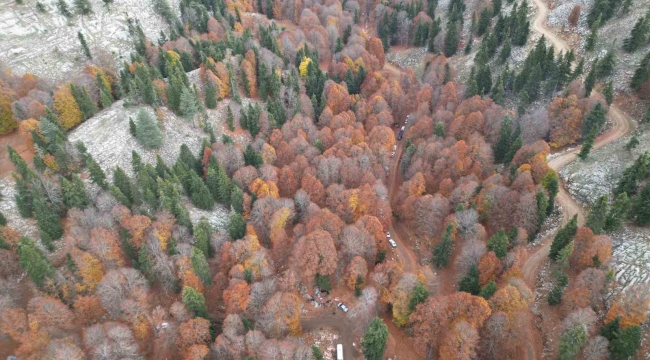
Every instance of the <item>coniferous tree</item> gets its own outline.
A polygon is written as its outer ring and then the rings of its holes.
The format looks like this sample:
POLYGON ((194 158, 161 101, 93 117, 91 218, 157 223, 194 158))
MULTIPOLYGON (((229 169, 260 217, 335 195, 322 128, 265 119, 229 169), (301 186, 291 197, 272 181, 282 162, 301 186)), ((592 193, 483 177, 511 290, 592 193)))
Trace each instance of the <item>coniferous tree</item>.
POLYGON ((231 109, 230 106, 228 106, 227 111, 227 117, 226 122, 228 127, 230 131, 234 131, 235 130, 234 123, 234 117, 231 109))
POLYGON ((100 102, 103 108, 105 109, 111 106, 114 100, 113 96, 110 89, 109 89, 99 73, 98 73, 96 77, 96 80, 99 86, 100 94, 100 102))
POLYGON ((51 251, 54 248, 50 243, 54 240, 60 239, 63 234, 63 230, 61 222, 58 216, 46 201, 43 194, 41 194, 37 191, 33 192, 33 202, 34 216, 37 222, 41 239, 51 251))
POLYGON ((612 74, 614 70, 615 62, 616 64, 614 53, 611 49, 606 54, 599 62, 597 72, 597 78, 601 79, 612 74))
POLYGON ((207 310, 205 304, 205 299, 202 293, 191 287, 185 285, 182 292, 182 300, 188 310, 192 311, 196 316, 206 318, 208 317, 207 310))
POLYGON ((230 198, 230 203, 234 211, 235 211, 241 214, 243 213, 243 192, 238 186, 234 185, 231 187, 230 198))
POLYGON ((194 229, 194 235, 196 240, 195 245, 199 250, 201 250, 206 258, 212 257, 212 253, 209 241, 210 241, 210 235, 212 232, 212 227, 206 218, 202 218, 194 229))
POLYGON ((506 62, 509 58, 511 53, 511 46, 510 41, 508 37, 506 37, 505 41, 504 39, 504 44, 499 55, 499 59, 501 64, 506 63, 506 62))
POLYGON ((502 229, 494 235, 489 239, 487 243, 487 247, 488 251, 494 251, 495 255, 501 260, 507 254, 508 250, 509 240, 507 235, 503 229, 502 229))
MULTIPOLYGON (((148 67, 144 65, 136 66, 135 77, 135 81, 137 92, 145 104, 151 105, 155 106, 158 102, 158 96, 154 87, 151 73, 148 67)), ((169 81, 171 82, 167 88, 168 98, 168 103, 171 109, 176 110, 171 106, 177 106, 176 92, 175 89, 169 89, 173 86, 181 86, 175 84, 179 77, 175 77, 169 81), (169 97, 170 93, 173 97, 169 97)))
POLYGON ((210 192, 207 187, 201 179, 195 172, 191 172, 191 197, 192 203, 200 209, 209 210, 213 209, 214 205, 214 201, 212 197, 210 192))
POLYGON ((448 265, 449 259, 453 251, 455 244, 453 238, 452 240, 453 225, 448 225, 445 230, 441 239, 440 243, 434 247, 433 252, 433 256, 432 261, 436 267, 444 267, 448 265))
POLYGON ((47 279, 52 277, 56 274, 52 264, 36 245, 32 239, 25 237, 21 237, 17 250, 20 261, 20 265, 27 273, 32 280, 38 287, 42 287, 47 279))
POLYGON ((206 84, 205 89, 205 106, 209 109, 215 109, 217 105, 216 94, 216 90, 212 82, 208 81, 206 84))
POLYGON ((250 166, 249 165, 253 166, 257 168, 263 164, 263 160, 262 156, 253 149, 251 145, 247 145, 244 155, 244 158, 246 166, 250 166))
POLYGON ((98 110, 97 106, 88 93, 85 87, 79 87, 71 83, 70 86, 71 92, 82 113, 83 113, 84 119, 87 119, 94 115, 98 110))
POLYGON ((72 13, 70 11, 68 7, 68 4, 64 1, 66 0, 58 0, 57 3, 57 8, 59 11, 59 13, 67 18, 68 18, 72 17, 72 13))
POLYGON ((584 83, 585 87, 585 97, 589 97, 593 88, 594 87, 597 76, 598 58, 596 58, 592 64, 592 65, 591 69, 586 78, 584 83))
POLYGON ((584 142, 578 155, 578 157, 582 160, 586 160, 593 146, 595 138, 596 137, 595 132, 592 132, 586 137, 584 142))
POLYGON ((419 281, 414 288, 412 292, 408 307, 410 312, 414 311, 418 304, 420 304, 426 301, 428 297, 428 293, 424 285, 419 281))
POLYGON ((86 159, 86 165, 89 171, 89 177, 92 182, 100 187, 105 190, 107 189, 108 185, 106 182, 106 176, 104 172, 96 161, 89 155, 86 159))
POLYGON ((440 121, 438 121, 435 126, 434 132, 436 136, 441 137, 439 138, 444 139, 445 137, 445 128, 444 123, 443 123, 440 121))
POLYGON ((84 209, 90 202, 89 198, 86 192, 85 186, 82 180, 77 176, 73 174, 71 177, 71 181, 68 181, 65 177, 61 177, 61 187, 63 194, 64 200, 64 204, 69 208, 75 208, 84 209))
POLYGON ((136 120, 137 121, 136 128, 136 136, 141 145, 147 149, 159 149, 163 143, 162 133, 157 122, 147 109, 141 108, 138 112, 136 120))
POLYGON ((193 270, 197 276, 204 284, 208 285, 212 284, 212 278, 210 272, 209 266, 205 256, 204 256, 203 252, 195 247, 193 246, 190 260, 191 260, 193 270))
POLYGON ((577 215, 574 215, 572 219, 568 223, 557 232, 555 237, 551 245, 549 256, 551 259, 555 260, 558 254, 573 238, 577 232, 577 215))
POLYGON ((140 174, 140 169, 142 169, 142 161, 141 157, 137 151, 133 149, 132 154, 132 162, 131 160, 133 172, 135 175, 140 174))
POLYGON ((623 49, 629 53, 633 53, 641 46, 646 43, 647 39, 648 31, 648 21, 644 15, 638 19, 635 25, 631 31, 630 36, 624 40, 623 45, 623 49))
POLYGON ((512 137, 512 120, 510 116, 505 116, 502 122, 501 126, 501 130, 499 138, 494 146, 494 158, 496 163, 502 163, 504 160, 510 148, 512 140, 511 135, 512 137))
POLYGON ((127 198, 129 202, 133 201, 133 197, 131 191, 132 187, 130 178, 128 176, 120 166, 117 166, 113 174, 113 185, 127 198))
POLYGON ((497 290, 497 286, 495 282, 491 281, 482 287, 478 295, 482 297, 488 301, 497 290))
POLYGON ((179 104, 181 114, 189 118, 193 116, 201 110, 201 104, 198 99, 194 91, 187 87, 185 87, 181 93, 180 102, 180 106, 179 104))
POLYGON ((603 94, 605 97, 607 105, 610 106, 612 103, 614 98, 614 94, 613 81, 608 81, 605 85, 603 92, 603 94))
POLYGON ((544 223, 547 217, 547 210, 549 201, 544 192, 540 190, 536 193, 537 211, 538 218, 537 229, 537 233, 541 227, 544 223))
POLYGON ((379 360, 383 359, 385 349, 389 334, 387 327, 379 317, 375 317, 371 322, 364 336, 364 338, 361 344, 363 348, 363 353, 366 360, 379 360))
POLYGON ((630 211, 630 215, 632 219, 637 225, 642 226, 646 226, 650 224, 650 185, 646 185, 632 200, 632 205, 630 211))
POLYGON ((601 22, 601 18, 599 17, 591 26, 591 32, 589 36, 587 38, 585 42, 585 49, 586 51, 590 51, 594 50, 595 47, 597 42, 598 36, 598 32, 601 22))
POLYGON ((135 137, 137 136, 137 128, 135 123, 131 117, 129 117, 129 131, 132 136, 135 137))
POLYGON ((601 234, 603 231, 607 217, 609 204, 607 196, 601 196, 597 201, 592 208, 587 219, 586 226, 592 230, 594 234, 601 234))
POLYGON ((582 137, 589 137, 593 133, 594 139, 596 134, 598 134, 606 122, 606 116, 605 111, 600 103, 597 103, 595 107, 591 110, 587 117, 584 119, 582 129, 582 137))
POLYGON ((88 15, 88 14, 92 13, 92 7, 89 1, 90 0, 73 0, 74 5, 77 13, 83 15, 88 15))
POLYGON ((458 46, 459 40, 459 36, 457 26, 455 22, 450 21, 448 24, 444 42, 444 55, 447 57, 452 57, 456 53, 458 46))
POLYGON ((475 74, 475 69, 473 66, 469 77, 469 82, 468 86, 466 90, 466 97, 469 98, 479 94, 479 90, 478 85, 475 74))
POLYGON ((230 239, 233 241, 243 238, 245 236, 246 228, 246 222, 241 214, 236 212, 231 214, 227 228, 230 239))
POLYGON ((28 186, 26 180, 22 177, 17 176, 15 173, 12 173, 15 182, 16 192, 14 198, 20 214, 22 218, 30 218, 33 214, 33 197, 31 191, 28 186))
POLYGON ((81 45, 83 51, 85 56, 89 59, 92 59, 92 55, 85 39, 84 35, 83 35, 80 30, 77 35, 81 45))
POLYGON ((628 143, 626 144, 625 149, 628 151, 630 151, 638 146, 640 142, 636 133, 630 138, 630 139, 628 143))
POLYGON ((463 278, 462 277, 459 283, 459 291, 467 292, 473 295, 478 295, 481 289, 479 282, 479 271, 477 265, 473 264, 463 278))
POLYGON ((545 181, 547 191, 549 195, 549 199, 547 211, 547 215, 550 215, 554 209, 554 204, 556 195, 559 191, 559 181, 556 174, 552 171, 548 176, 547 174, 548 180, 545 181))

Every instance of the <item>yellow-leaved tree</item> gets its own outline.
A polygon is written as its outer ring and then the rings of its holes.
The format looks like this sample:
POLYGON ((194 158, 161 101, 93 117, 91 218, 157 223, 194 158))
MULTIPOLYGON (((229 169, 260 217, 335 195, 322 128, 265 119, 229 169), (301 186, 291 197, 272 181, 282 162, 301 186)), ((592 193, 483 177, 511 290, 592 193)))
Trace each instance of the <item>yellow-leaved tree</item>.
POLYGON ((53 94, 54 102, 54 107, 59 115, 60 122, 64 129, 67 130, 73 127, 82 121, 83 115, 77 103, 70 90, 69 84, 65 83, 53 94))
POLYGON ((312 61, 312 59, 308 57, 303 57, 303 58, 299 66, 300 76, 302 77, 306 77, 307 75, 307 70, 308 66, 312 61))

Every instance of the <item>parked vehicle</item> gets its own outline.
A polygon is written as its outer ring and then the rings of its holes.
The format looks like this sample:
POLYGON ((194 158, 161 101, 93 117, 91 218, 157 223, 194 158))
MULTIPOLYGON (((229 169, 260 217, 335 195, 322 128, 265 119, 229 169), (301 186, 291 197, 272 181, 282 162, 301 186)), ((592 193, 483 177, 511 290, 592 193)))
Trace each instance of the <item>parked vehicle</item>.
POLYGON ((396 242, 392 239, 389 239, 388 241, 391 246, 391 247, 396 248, 397 246, 396 242))
POLYGON ((392 149, 394 151, 396 151, 397 147, 397 145, 394 145, 392 149))
POLYGON ((349 309, 347 306, 342 303, 338 303, 337 306, 338 307, 345 313, 347 313, 349 309))
POLYGON ((391 236, 390 232, 386 232, 386 237, 388 238, 392 237, 391 236))
POLYGON ((392 159, 395 155, 395 151, 392 151, 390 156, 392 159))
POLYGON ((404 133, 404 130, 400 130, 400 132, 398 134, 398 141, 401 141, 402 138, 404 133))
POLYGON ((343 348, 342 344, 337 344, 336 349, 337 355, 336 359, 339 360, 344 360, 343 353, 343 348))

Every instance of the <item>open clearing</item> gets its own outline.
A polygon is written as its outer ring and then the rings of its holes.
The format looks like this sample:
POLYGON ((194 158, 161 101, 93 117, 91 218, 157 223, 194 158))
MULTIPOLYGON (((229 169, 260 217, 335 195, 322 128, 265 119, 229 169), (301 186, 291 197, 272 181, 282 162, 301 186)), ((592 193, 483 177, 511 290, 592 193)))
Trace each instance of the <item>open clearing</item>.
MULTIPOLYGON (((56 6, 56 0, 40 0, 46 9, 46 13, 39 12, 36 7, 37 0, 24 0, 24 5, 17 5, 14 0, 0 0, 0 50, 0 61, 5 63, 17 74, 31 73, 55 81, 62 80, 79 72, 83 66, 93 63, 105 66, 110 66, 127 59, 132 49, 132 42, 128 33, 127 16, 139 20, 146 37, 154 42, 158 39, 161 29, 167 30, 167 25, 160 16, 154 13, 151 0, 115 0, 108 9, 101 0, 91 0, 93 13, 85 16, 75 15, 69 19, 60 14, 56 6), (83 54, 77 35, 78 30, 83 33, 95 60, 87 60, 83 54)), ((178 9, 179 0, 169 0, 172 9, 178 9)), ((74 12, 73 2, 68 0, 67 4, 71 12, 74 12)))

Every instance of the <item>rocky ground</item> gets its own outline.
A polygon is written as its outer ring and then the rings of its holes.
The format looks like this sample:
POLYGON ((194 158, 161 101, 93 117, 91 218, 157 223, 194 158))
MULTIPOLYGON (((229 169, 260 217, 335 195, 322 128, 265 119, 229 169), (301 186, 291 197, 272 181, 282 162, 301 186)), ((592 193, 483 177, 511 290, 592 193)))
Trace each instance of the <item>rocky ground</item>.
POLYGON ((643 153, 650 150, 650 133, 644 132, 638 136, 640 143, 636 148, 631 151, 625 150, 625 146, 629 141, 629 137, 624 138, 604 148, 595 151, 590 154, 586 161, 576 161, 566 166, 560 173, 560 175, 565 183, 571 195, 579 202, 583 205, 592 205, 599 197, 611 194, 618 181, 621 177, 625 169, 629 167, 643 153))
MULTIPOLYGON (((42 77, 57 81, 78 73, 83 66, 93 63, 105 66, 113 65, 127 58, 132 49, 132 42, 128 32, 127 17, 139 20, 146 36, 153 41, 157 41, 161 29, 167 30, 167 25, 160 16, 154 13, 151 0, 114 0, 108 9, 101 0, 90 0, 94 12, 89 15, 75 15, 69 19, 59 14, 56 6, 57 0, 39 0, 45 7, 45 13, 39 12, 36 7, 37 0, 25 0, 23 5, 16 4, 15 0, 0 0, 0 61, 6 63, 16 74, 33 73, 42 77), (78 30, 83 33, 93 55, 94 60, 87 60, 82 52, 77 35, 78 30)), ((178 8, 179 0, 168 0, 173 10, 178 8)), ((69 10, 74 13, 73 1, 66 0, 69 10)))
POLYGON ((550 4, 549 9, 548 26, 553 28, 556 33, 567 40, 577 54, 584 57, 587 64, 591 63, 597 57, 602 58, 608 50, 614 49, 617 58, 613 79, 616 90, 621 91, 630 91, 629 82, 636 68, 647 53, 650 47, 647 45, 642 47, 632 54, 627 53, 621 48, 624 39, 628 37, 638 18, 650 11, 650 0, 634 0, 630 10, 626 15, 620 12, 602 26, 598 33, 599 40, 594 51, 588 53, 583 50, 585 38, 590 34, 590 29, 587 23, 587 16, 594 2, 593 0, 556 0, 550 4), (567 19, 575 5, 581 5, 581 15, 577 27, 571 27, 567 19))

